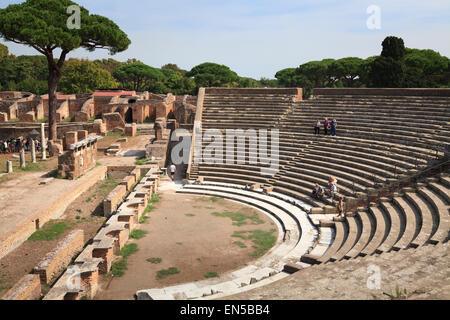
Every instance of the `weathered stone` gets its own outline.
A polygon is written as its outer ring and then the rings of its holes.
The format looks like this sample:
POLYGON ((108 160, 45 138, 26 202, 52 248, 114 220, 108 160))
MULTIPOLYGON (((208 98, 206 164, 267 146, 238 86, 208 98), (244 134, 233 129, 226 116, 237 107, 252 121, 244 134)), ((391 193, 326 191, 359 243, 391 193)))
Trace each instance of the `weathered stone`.
POLYGON ((32 139, 31 142, 31 151, 32 163, 36 163, 37 162, 36 157, 36 148, 34 139, 32 139))
POLYGON ((20 153, 20 168, 24 168, 26 167, 25 154, 24 150, 21 150, 20 153))
POLYGON ((46 160, 46 149, 47 147, 45 135, 45 124, 43 123, 41 123, 41 144, 42 160, 46 160))
POLYGON ((8 160, 6 163, 6 169, 7 173, 13 173, 13 165, 12 161, 8 160))

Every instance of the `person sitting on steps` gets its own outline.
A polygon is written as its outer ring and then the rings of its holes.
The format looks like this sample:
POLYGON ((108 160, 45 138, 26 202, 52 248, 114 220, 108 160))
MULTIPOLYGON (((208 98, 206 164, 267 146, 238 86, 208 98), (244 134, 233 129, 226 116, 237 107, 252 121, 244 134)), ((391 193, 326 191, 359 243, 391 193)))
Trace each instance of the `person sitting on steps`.
POLYGON ((323 188, 318 184, 316 184, 312 192, 312 197, 316 199, 322 199, 323 195, 323 188))

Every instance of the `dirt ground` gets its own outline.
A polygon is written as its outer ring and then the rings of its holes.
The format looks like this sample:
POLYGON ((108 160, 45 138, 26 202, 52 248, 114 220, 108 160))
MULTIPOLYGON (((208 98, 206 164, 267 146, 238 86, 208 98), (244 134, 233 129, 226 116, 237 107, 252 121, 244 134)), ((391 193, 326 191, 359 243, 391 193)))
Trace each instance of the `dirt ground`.
POLYGON ((177 194, 171 189, 160 193, 161 200, 155 205, 156 209, 149 214, 150 218, 146 223, 140 225, 140 229, 149 232, 144 238, 137 240, 130 240, 129 243, 137 243, 139 251, 128 258, 127 269, 122 277, 110 278, 104 277, 99 292, 96 296, 95 300, 124 300, 133 299, 136 290, 157 288, 201 280, 205 280, 205 274, 215 272, 219 275, 244 267, 257 258, 250 256, 254 251, 251 241, 233 237, 236 231, 260 230, 272 232, 277 237, 276 227, 272 220, 262 213, 252 208, 233 202, 215 198, 205 197, 177 194), (237 212, 252 216, 256 213, 258 224, 253 224, 252 220, 246 220, 242 226, 233 225, 232 218, 214 216, 212 212, 237 212), (157 272, 172 267, 177 268, 180 272, 160 280, 156 280, 157 272), (154 264, 146 260, 150 258, 158 258, 162 259, 161 263, 154 264), (247 246, 244 249, 233 242, 239 241, 247 246))
MULTIPOLYGON (((86 242, 93 237, 104 222, 104 218, 98 216, 102 210, 102 202, 105 197, 120 181, 109 180, 100 182, 81 195, 69 205, 64 214, 57 220, 53 220, 40 228, 44 229, 52 224, 64 223, 68 228, 55 239, 47 241, 26 241, 20 246, 0 260, 0 297, 23 276, 31 271, 40 260, 57 245, 58 241, 73 229, 84 229, 86 242)), ((19 160, 11 154, 0 154, 0 166, 6 169, 6 160, 13 160, 15 173, 0 177, 0 236, 7 233, 17 223, 27 216, 46 205, 54 201, 77 181, 73 181, 62 179, 54 179, 49 185, 39 185, 40 182, 46 178, 47 173, 57 168, 57 157, 50 158, 46 161, 41 161, 30 171, 19 171, 19 160)), ((97 157, 100 164, 105 165, 133 165, 139 156, 128 156, 106 157, 103 152, 99 152, 97 157)), ((151 136, 139 136, 128 139, 127 143, 122 143, 122 148, 126 155, 131 150, 139 150, 143 151, 151 136)), ((116 142, 121 136, 115 135, 100 140, 100 144, 109 145, 116 142)), ((31 155, 26 154, 28 162, 31 155)))
POLYGON ((0 260, 0 297, 22 277, 31 272, 40 260, 57 245, 59 240, 63 239, 71 230, 80 229, 84 230, 85 238, 86 242, 95 235, 103 224, 105 220, 101 215, 103 209, 102 204, 104 197, 121 181, 113 179, 107 180, 98 182, 95 186, 81 195, 73 202, 68 207, 60 219, 52 220, 43 226, 41 230, 45 230, 50 225, 59 224, 63 223, 67 228, 53 240, 46 240, 34 241, 28 240, 0 260))

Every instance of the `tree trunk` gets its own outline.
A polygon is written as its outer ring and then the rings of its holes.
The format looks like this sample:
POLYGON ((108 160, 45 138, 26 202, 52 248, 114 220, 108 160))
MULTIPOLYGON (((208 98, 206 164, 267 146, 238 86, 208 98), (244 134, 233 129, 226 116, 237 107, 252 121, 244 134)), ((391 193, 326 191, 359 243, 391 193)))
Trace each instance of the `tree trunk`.
POLYGON ((49 141, 57 139, 57 123, 56 119, 57 103, 57 97, 56 93, 58 81, 59 81, 60 77, 57 70, 49 70, 48 87, 49 91, 48 96, 49 119, 48 117, 49 125, 49 138, 48 136, 49 141))

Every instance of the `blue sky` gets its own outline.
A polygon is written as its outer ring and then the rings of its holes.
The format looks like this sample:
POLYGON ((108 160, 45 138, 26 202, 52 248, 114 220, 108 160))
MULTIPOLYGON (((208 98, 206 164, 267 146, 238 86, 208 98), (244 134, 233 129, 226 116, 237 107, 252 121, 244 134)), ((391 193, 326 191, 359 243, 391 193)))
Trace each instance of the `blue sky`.
MULTIPOLYGON (((381 53, 381 40, 390 35, 402 37, 408 47, 426 49, 431 48, 450 58, 450 0, 442 0, 269 0, 230 0, 226 1, 206 0, 127 0, 74 0, 91 12, 109 17, 121 27, 130 37, 132 44, 127 51, 112 57, 125 62, 128 58, 136 58, 157 68, 167 63, 177 63, 181 68, 189 70, 194 66, 203 62, 213 62, 227 65, 241 76, 273 78, 277 71, 289 67, 295 67, 307 61, 354 56, 364 58, 381 53), (369 16, 366 11, 371 4, 381 7, 381 30, 369 30, 365 24, 369 16)), ((105 49, 90 53, 85 50, 77 50, 69 56, 93 59, 110 57, 105 49)), ((13 54, 36 54, 33 49, 6 42, 13 54)), ((0 8, 21 1, 0 0, 0 8)))

